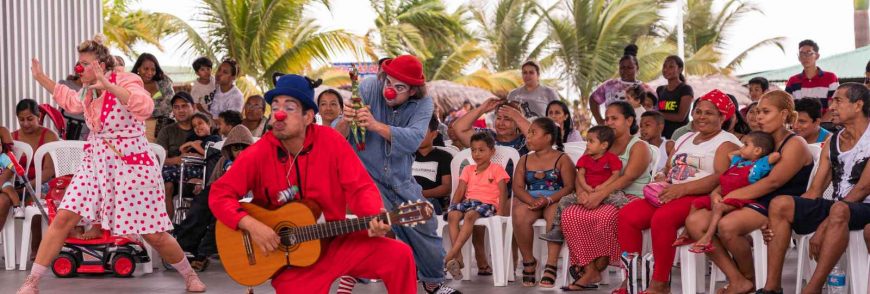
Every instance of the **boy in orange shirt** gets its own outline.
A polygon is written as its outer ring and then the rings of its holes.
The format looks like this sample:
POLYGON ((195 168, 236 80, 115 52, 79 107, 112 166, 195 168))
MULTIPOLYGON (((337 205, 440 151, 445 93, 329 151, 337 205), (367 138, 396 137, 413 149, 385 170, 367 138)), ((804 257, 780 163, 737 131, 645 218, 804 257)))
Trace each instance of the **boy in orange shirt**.
POLYGON ((471 154, 475 164, 466 166, 461 173, 459 183, 453 197, 452 205, 448 209, 448 226, 452 244, 451 248, 445 257, 447 271, 452 275, 454 280, 462 280, 461 265, 458 258, 462 248, 473 232, 474 222, 478 219, 492 216, 497 212, 502 216, 509 210, 506 206, 510 204, 507 199, 508 191, 507 183, 510 179, 503 166, 490 161, 495 152, 495 142, 492 136, 487 133, 477 133, 471 137, 471 154), (464 223, 460 224, 464 219, 464 223))

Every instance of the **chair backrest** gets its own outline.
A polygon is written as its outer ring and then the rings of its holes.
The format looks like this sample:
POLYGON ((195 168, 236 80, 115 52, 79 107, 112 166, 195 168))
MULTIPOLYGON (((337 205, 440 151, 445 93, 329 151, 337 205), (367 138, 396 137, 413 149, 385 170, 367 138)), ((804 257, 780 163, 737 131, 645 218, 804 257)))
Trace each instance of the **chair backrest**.
MULTIPOLYGON (((818 171, 820 159, 822 148, 821 144, 808 144, 808 148, 813 158, 814 166, 811 172, 810 176, 810 180, 807 184, 807 188, 808 190, 813 182, 818 171)), ((825 190, 822 196, 825 199, 832 199, 833 195, 833 182, 825 190)))
POLYGON ((583 155, 585 152, 585 144, 581 145, 583 146, 577 145, 569 145, 565 144, 564 151, 570 158, 575 165, 583 155))
POLYGON ((451 156, 455 157, 456 155, 460 150, 454 146, 433 146, 436 148, 444 151, 449 153, 451 156))
MULTIPOLYGON (((37 150, 34 156, 35 179, 42 179, 42 169, 44 156, 48 154, 53 161, 55 175, 59 175, 74 174, 77 168, 81 162, 84 155, 84 145, 88 142, 75 140, 62 140, 44 144, 37 150)), ((42 195, 41 187, 41 183, 36 183, 35 188, 36 195, 42 195)))
MULTIPOLYGON (((221 150, 225 142, 225 140, 221 140, 221 141, 213 143, 210 148, 215 148, 213 149, 221 150)), ((207 147, 206 149, 208 149, 207 147)))
MULTIPOLYGON (((452 200, 453 193, 456 189, 458 185, 461 172, 461 168, 468 164, 472 164, 471 151, 470 147, 463 150, 455 154, 451 163, 451 192, 450 196, 452 200)), ((512 176, 520 157, 516 149, 504 146, 496 146, 496 152, 490 161, 505 167, 510 165, 509 176, 512 176)))
POLYGON ((28 144, 20 141, 13 140, 13 154, 19 161, 23 156, 26 158, 25 163, 26 165, 22 167, 25 169, 25 175, 29 172, 30 166, 33 159, 33 151, 32 147, 28 144))
POLYGON ((654 145, 647 144, 650 151, 651 156, 649 169, 651 177, 654 177, 657 171, 656 166, 658 163, 659 152, 659 148, 656 146, 652 146, 654 145))
POLYGON ((563 144, 566 148, 569 147, 579 147, 585 150, 586 146, 586 141, 579 141, 577 142, 568 142, 563 144))
POLYGON ((166 157, 167 152, 166 151, 161 145, 154 143, 149 143, 150 146, 154 152, 158 159, 158 163, 160 167, 162 167, 166 157))

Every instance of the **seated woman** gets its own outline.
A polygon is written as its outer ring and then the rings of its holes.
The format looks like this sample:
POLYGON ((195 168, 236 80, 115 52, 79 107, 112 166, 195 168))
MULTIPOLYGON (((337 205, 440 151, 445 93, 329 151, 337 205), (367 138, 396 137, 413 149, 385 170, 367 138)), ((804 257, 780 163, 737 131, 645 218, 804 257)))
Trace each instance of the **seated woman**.
MULTIPOLYGON (((561 151, 563 147, 558 127, 554 121, 548 118, 536 118, 528 129, 527 145, 532 152, 523 156, 520 160, 514 174, 512 188, 514 194, 513 205, 513 225, 516 242, 523 260, 523 286, 530 287, 535 285, 535 272, 538 265, 533 253, 533 242, 535 238, 533 227, 534 222, 541 218, 545 219, 547 232, 551 229, 555 212, 561 199, 574 192, 575 167, 572 161, 566 154, 561 151)), ((540 286, 544 288, 553 288, 557 272, 556 264, 561 247, 561 242, 548 242, 548 256, 540 286)))
POLYGON ((643 187, 650 182, 651 156, 649 146, 635 135, 638 129, 637 118, 631 105, 624 101, 617 101, 607 106, 605 123, 614 130, 615 140, 610 152, 617 154, 623 166, 620 177, 610 184, 598 188, 592 193, 584 192, 578 193, 578 204, 566 208, 562 215, 562 227, 569 250, 571 264, 582 269, 572 271, 583 274, 564 290, 575 290, 595 289, 602 278, 601 273, 610 265, 619 266, 619 245, 617 241, 617 212, 632 199, 642 194, 643 187))
MULTIPOLYGON (((813 166, 813 160, 806 143, 804 139, 788 130, 787 126, 795 121, 794 100, 791 95, 783 91, 773 91, 763 95, 757 106, 756 122, 761 130, 772 135, 776 144, 776 149, 784 159, 774 166, 768 176, 750 185, 735 190, 721 197, 739 199, 755 199, 755 203, 736 210, 722 217, 719 223, 717 233, 712 240, 713 250, 707 254, 726 276, 729 282, 722 292, 727 293, 746 293, 755 289, 755 275, 750 240, 745 236, 760 228, 768 222, 767 209, 773 197, 780 195, 802 195, 806 189, 813 166)), ((686 221, 686 227, 691 237, 697 239, 704 235, 711 219, 711 210, 699 210, 689 215, 686 221)))
POLYGON ((245 102, 243 112, 243 125, 248 128, 254 137, 262 137, 266 130, 267 119, 264 114, 266 109, 265 99, 259 95, 254 95, 249 97, 245 102))
POLYGON ((582 136, 578 130, 574 129, 574 125, 568 105, 564 102, 559 100, 551 101, 547 106, 547 117, 553 120, 559 128, 559 136, 563 143, 578 142, 582 142, 583 140, 582 136))
MULTIPOLYGON (((650 285, 646 290, 647 293, 670 293, 669 283, 672 266, 676 251, 674 246, 677 236, 678 229, 685 225, 693 200, 704 197, 717 187, 719 176, 728 168, 729 162, 728 154, 736 150, 740 142, 734 135, 726 131, 728 120, 735 114, 735 105, 721 92, 715 90, 700 98, 692 113, 695 130, 681 137, 676 143, 674 154, 666 164, 665 173, 658 173, 655 182, 646 186, 644 192, 648 196, 659 201, 633 201, 619 211, 618 225, 620 252, 640 253, 643 246, 642 230, 651 229, 653 256, 656 260, 650 285)), ((623 282, 618 291, 626 294, 627 280, 623 282)))

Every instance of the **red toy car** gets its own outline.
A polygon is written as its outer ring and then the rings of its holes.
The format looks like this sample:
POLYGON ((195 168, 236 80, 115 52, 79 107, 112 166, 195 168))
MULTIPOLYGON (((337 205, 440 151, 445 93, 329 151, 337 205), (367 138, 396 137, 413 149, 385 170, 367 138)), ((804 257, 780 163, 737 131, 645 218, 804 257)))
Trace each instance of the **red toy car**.
MULTIPOLYGON (((113 273, 119 277, 130 277, 135 271, 136 263, 148 262, 150 259, 143 245, 140 241, 124 236, 112 236, 108 230, 102 230, 102 234, 99 238, 86 240, 74 238, 67 238, 64 245, 59 254, 51 263, 51 269, 56 276, 62 278, 73 277, 80 273, 87 274, 98 274, 113 273)), ((49 183, 49 190, 45 197, 48 219, 50 223, 57 214, 57 210, 67 186, 72 178, 71 174, 53 179, 49 183)))

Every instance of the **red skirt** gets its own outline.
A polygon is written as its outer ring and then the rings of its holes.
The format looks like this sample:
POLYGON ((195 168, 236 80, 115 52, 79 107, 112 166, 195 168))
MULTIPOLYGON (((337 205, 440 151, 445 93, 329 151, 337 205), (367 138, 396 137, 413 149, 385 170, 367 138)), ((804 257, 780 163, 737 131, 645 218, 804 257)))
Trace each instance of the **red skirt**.
POLYGON ((591 210, 579 205, 572 205, 564 210, 562 216, 562 227, 567 245, 568 245, 571 264, 583 266, 589 264, 597 258, 605 256, 610 257, 610 265, 617 265, 621 264, 619 257, 619 247, 617 237, 617 227, 618 207, 608 204, 603 204, 591 210))

